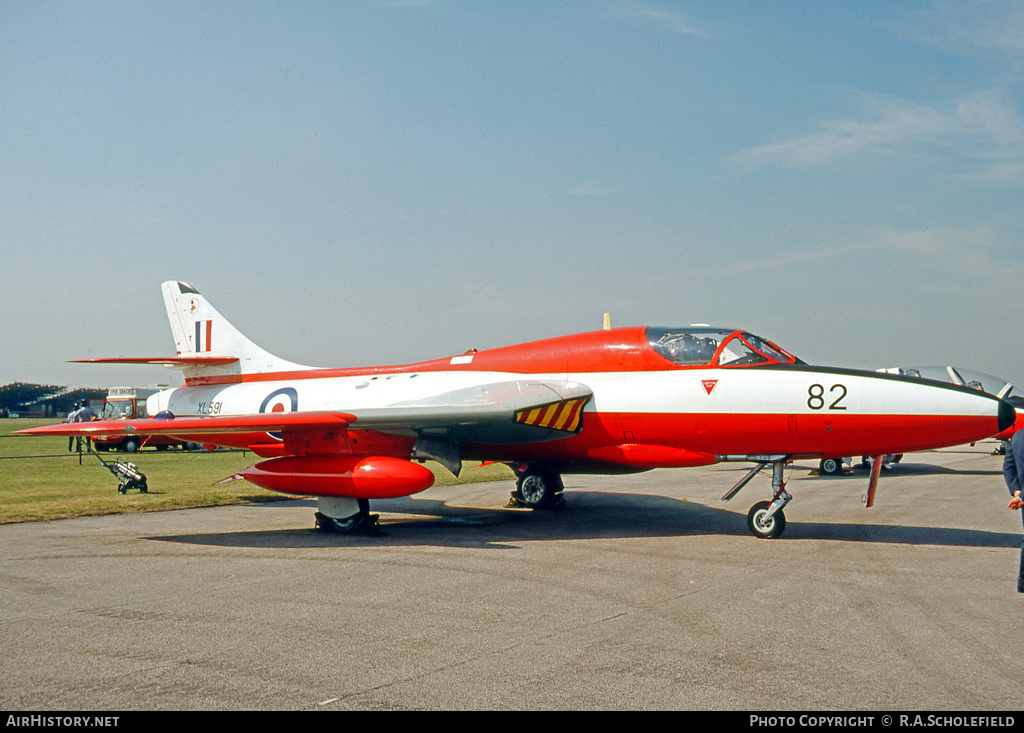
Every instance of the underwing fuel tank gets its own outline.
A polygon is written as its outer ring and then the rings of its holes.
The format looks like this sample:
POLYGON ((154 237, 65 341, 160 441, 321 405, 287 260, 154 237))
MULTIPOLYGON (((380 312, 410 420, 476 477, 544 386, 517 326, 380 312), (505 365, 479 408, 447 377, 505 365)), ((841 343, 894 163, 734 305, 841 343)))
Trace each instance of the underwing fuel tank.
POLYGON ((295 495, 362 498, 366 499, 393 498, 411 495, 429 488, 434 483, 434 474, 424 466, 404 459, 381 456, 322 455, 318 456, 287 456, 261 462, 240 472, 241 476, 252 483, 268 490, 295 495))

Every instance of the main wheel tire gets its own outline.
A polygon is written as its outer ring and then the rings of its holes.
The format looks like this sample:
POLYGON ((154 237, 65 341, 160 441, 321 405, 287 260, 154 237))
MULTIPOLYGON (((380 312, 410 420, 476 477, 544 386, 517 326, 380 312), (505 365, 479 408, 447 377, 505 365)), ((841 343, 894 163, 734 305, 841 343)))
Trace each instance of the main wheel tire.
POLYGON ((347 534, 352 532, 357 529, 364 519, 364 515, 358 513, 346 518, 337 518, 321 515, 321 520, 326 523, 328 528, 332 531, 341 534, 347 534))
POLYGON ((747 515, 747 525, 750 532, 756 537, 762 539, 769 539, 778 537, 784 532, 786 524, 784 513, 781 509, 776 512, 766 520, 764 519, 772 502, 762 501, 753 505, 747 515))
POLYGON ((819 468, 821 475, 834 476, 842 473, 843 462, 841 458, 825 458, 820 461, 819 468))
POLYGON ((369 517, 369 501, 366 499, 358 499, 359 511, 352 515, 345 517, 333 517, 320 512, 317 513, 317 517, 320 522, 323 529, 341 534, 347 534, 355 532, 359 530, 369 517))
POLYGON ((538 469, 529 469, 519 476, 517 483, 517 498, 521 503, 530 508, 542 508, 548 506, 554 502, 556 496, 561 489, 557 474, 553 471, 538 469))

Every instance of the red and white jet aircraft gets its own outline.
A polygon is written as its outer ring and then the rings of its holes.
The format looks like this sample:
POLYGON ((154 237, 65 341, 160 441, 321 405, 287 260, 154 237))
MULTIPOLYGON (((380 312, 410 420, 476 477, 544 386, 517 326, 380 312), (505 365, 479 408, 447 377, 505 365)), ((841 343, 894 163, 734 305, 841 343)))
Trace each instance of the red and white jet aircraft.
MULTIPOLYGON (((773 497, 751 507, 747 526, 756 537, 777 537, 785 528, 783 508, 792 497, 784 490, 783 467, 788 461, 839 455, 884 456, 968 443, 1006 431, 1017 414, 1008 402, 969 388, 888 374, 810 366, 771 342, 743 331, 702 327, 610 329, 465 354, 411 365, 356 369, 317 369, 281 360, 251 342, 214 309, 196 289, 171 280, 161 286, 177 350, 177 357, 89 361, 160 364, 184 370, 185 385, 151 397, 150 419, 52 425, 24 431, 36 435, 164 435, 217 446, 246 448, 267 459, 242 471, 240 476, 261 487, 289 494, 317 496, 319 525, 342 532, 375 526, 368 500, 411 495, 429 488, 435 478, 421 461, 432 458, 457 475, 465 459, 505 462, 518 474, 516 498, 523 506, 540 508, 560 498, 562 473, 619 473, 737 461, 754 462, 752 470, 722 497, 728 501, 762 469, 771 465, 773 497)), ((876 459, 866 501, 870 507, 881 461, 876 459)))

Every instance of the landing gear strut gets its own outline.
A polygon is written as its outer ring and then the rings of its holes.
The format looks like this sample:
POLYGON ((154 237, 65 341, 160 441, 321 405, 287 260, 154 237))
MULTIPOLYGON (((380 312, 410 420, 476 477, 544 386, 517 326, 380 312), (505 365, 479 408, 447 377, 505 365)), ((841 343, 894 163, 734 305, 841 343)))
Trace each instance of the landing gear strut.
POLYGON ((355 499, 344 497, 321 497, 318 502, 319 511, 315 514, 317 530, 342 534, 358 534, 377 535, 381 534, 378 521, 379 515, 369 514, 369 501, 365 499, 355 499))
POLYGON ((762 501, 753 505, 747 515, 747 525, 750 532, 757 538, 768 539, 779 537, 785 530, 786 522, 783 509, 793 497, 785 490, 784 471, 786 456, 774 456, 761 458, 752 470, 721 498, 727 502, 770 462, 772 466, 772 479, 773 497, 772 501, 762 501))

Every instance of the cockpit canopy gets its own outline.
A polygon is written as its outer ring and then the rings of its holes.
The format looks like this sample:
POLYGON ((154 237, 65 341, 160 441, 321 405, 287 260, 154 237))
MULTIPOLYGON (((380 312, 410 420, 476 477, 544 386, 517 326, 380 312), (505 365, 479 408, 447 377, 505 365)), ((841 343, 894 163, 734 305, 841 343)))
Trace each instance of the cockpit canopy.
POLYGON ((729 367, 803 363, 803 362, 771 342, 744 331, 701 327, 679 328, 652 328, 647 328, 647 338, 652 348, 665 358, 680 366, 718 366, 729 367))

